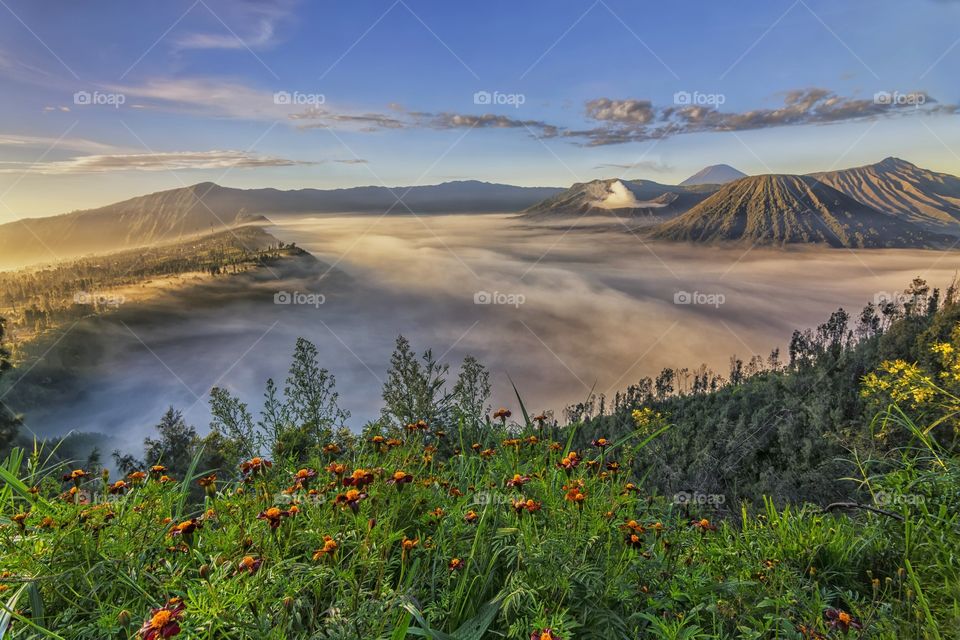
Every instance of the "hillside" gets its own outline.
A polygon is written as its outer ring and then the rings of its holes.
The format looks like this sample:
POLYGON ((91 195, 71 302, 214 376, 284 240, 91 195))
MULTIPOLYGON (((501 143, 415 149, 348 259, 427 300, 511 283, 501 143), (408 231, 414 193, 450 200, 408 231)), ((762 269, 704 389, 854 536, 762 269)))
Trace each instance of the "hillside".
POLYGON ((779 246, 798 243, 812 243, 851 248, 870 247, 933 247, 942 243, 944 239, 926 233, 917 226, 879 212, 808 176, 784 175, 761 175, 742 179, 727 185, 680 217, 662 224, 651 233, 654 238, 702 243, 727 242, 779 246))
POLYGON ((940 233, 960 233, 960 178, 952 175, 930 171, 898 158, 889 157, 875 164, 842 170, 810 174, 816 179, 877 210, 920 225, 928 230, 940 233))
POLYGON ((668 218, 678 215, 701 201, 716 188, 708 186, 680 187, 644 180, 628 181, 617 179, 607 179, 575 184, 568 189, 525 210, 523 216, 529 218, 545 218, 589 215, 668 218))
POLYGON ((725 184, 747 176, 748 175, 731 166, 726 164, 709 165, 680 183, 680 186, 689 186, 709 184, 725 184))
POLYGON ((390 212, 395 214, 473 212, 516 212, 556 193, 560 189, 516 186, 472 181, 461 181, 407 188, 365 187, 329 190, 307 189, 285 191, 274 189, 239 189, 223 187, 209 182, 151 194, 90 210, 79 211, 47 218, 31 218, 0 225, 0 269, 146 245, 222 230, 247 223, 265 221, 264 215, 287 213, 390 212))

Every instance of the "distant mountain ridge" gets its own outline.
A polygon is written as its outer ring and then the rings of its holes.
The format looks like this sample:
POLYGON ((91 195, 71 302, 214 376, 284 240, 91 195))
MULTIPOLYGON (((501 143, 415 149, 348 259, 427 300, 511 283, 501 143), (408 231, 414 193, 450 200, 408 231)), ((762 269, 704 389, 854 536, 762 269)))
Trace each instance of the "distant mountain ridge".
POLYGON ((715 190, 715 186, 695 186, 683 187, 642 180, 606 179, 574 184, 568 189, 529 208, 522 212, 524 217, 537 218, 564 216, 603 215, 668 218, 678 215, 698 203, 715 190))
POLYGON ((681 182, 679 186, 689 186, 711 184, 725 184, 746 177, 749 175, 727 164, 717 164, 708 166, 681 182))
POLYGON ((728 184, 684 214, 659 226, 650 234, 657 239, 703 243, 746 243, 752 245, 784 246, 790 244, 811 243, 850 248, 909 247, 934 247, 945 244, 945 238, 927 233, 917 225, 880 212, 846 195, 811 176, 770 174, 744 178, 728 184))
POLYGON ((207 182, 133 198, 95 209, 78 211, 51 217, 26 219, 0 225, 0 267, 33 262, 48 262, 90 254, 126 249, 218 231, 245 224, 269 221, 264 216, 287 213, 331 213, 346 212, 407 214, 416 213, 512 212, 521 210, 560 191, 549 187, 522 187, 474 181, 460 181, 426 186, 388 188, 372 186, 329 190, 305 189, 286 191, 274 189, 235 189, 207 182))
POLYGON ((926 170, 899 158, 889 157, 877 163, 848 169, 810 174, 818 180, 877 210, 917 224, 930 231, 939 232, 958 233, 957 227, 960 220, 960 178, 952 175, 926 170))

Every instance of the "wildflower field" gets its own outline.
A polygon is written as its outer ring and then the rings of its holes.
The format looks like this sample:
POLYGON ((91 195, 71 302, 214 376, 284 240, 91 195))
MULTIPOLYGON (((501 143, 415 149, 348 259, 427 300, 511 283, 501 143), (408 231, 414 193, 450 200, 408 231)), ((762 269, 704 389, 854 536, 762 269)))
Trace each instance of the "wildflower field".
POLYGON ((586 450, 574 451, 533 425, 508 424, 505 411, 485 442, 463 442, 422 422, 397 433, 328 443, 304 466, 256 457, 245 461, 234 480, 193 468, 186 478, 170 478, 161 464, 117 480, 76 469, 56 478, 44 473, 41 453, 14 452, 3 470, 2 593, 6 612, 0 626, 14 638, 410 638, 460 639, 675 638, 946 638, 958 636, 958 568, 957 467, 954 460, 934 456, 910 458, 889 474, 872 478, 870 489, 890 497, 884 510, 826 511, 811 506, 778 510, 769 503, 717 522, 708 507, 645 495, 641 479, 623 471, 648 438, 635 434, 614 442, 599 438, 586 450), (202 486, 203 499, 191 502, 190 494, 202 486))
MULTIPOLYGON (((657 488, 675 459, 650 457, 662 442, 698 436, 673 422, 668 408, 752 389, 824 380, 816 366, 796 365, 674 402, 628 401, 621 413, 560 423, 544 414, 529 416, 518 392, 517 407, 488 411, 488 374, 468 357, 450 394, 443 391, 445 369, 427 352, 419 359, 401 337, 384 387, 385 417, 356 432, 345 428, 332 377, 316 365, 316 349, 301 339, 283 389, 268 380, 263 411, 256 426, 244 403, 217 388, 211 393, 212 431, 201 437, 171 410, 158 427, 160 439, 146 438, 144 460, 115 451, 114 473, 94 461, 68 465, 49 442, 13 448, 0 467, 0 638, 122 639, 352 639, 514 640, 755 638, 814 639, 833 638, 960 639, 960 465, 957 436, 960 402, 960 307, 950 295, 946 304, 900 319, 887 330, 843 349, 825 341, 807 361, 838 370, 862 370, 863 353, 911 353, 889 345, 916 344, 917 360, 880 359, 857 378, 855 397, 871 410, 855 438, 836 446, 837 432, 824 432, 816 446, 844 451, 849 477, 822 477, 822 483, 846 483, 850 498, 830 504, 771 498, 719 501, 696 490, 664 492, 657 488)), ((821 384, 819 392, 849 404, 836 385, 821 384)))

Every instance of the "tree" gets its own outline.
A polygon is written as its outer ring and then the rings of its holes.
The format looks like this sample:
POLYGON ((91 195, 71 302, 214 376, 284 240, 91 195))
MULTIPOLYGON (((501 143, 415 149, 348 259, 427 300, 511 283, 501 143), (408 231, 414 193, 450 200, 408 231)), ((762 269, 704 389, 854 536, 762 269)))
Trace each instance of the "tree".
POLYGON ((391 357, 391 365, 382 393, 385 405, 383 411, 384 417, 393 420, 401 426, 421 420, 425 420, 432 425, 447 425, 450 419, 452 395, 445 390, 446 377, 449 367, 436 361, 431 350, 426 350, 419 359, 412 349, 408 340, 401 335, 397 339, 395 349, 391 357))
POLYGON ((151 465, 161 464, 167 467, 169 474, 179 478, 186 473, 197 450, 199 439, 195 428, 186 424, 181 412, 170 407, 155 427, 159 436, 155 439, 147 436, 144 441, 144 460, 146 464, 151 465))
POLYGON ((458 417, 468 424, 479 424, 489 412, 490 408, 487 403, 491 394, 490 376, 489 372, 475 357, 467 355, 461 366, 458 378, 453 388, 453 404, 458 417))
MULTIPOLYGON (((335 377, 326 369, 319 366, 316 346, 304 338, 298 338, 289 372, 282 394, 278 390, 275 382, 271 378, 267 381, 264 404, 259 423, 266 444, 274 457, 305 458, 310 450, 331 441, 351 414, 338 406, 339 395, 335 390, 335 377)), ((234 403, 231 410, 239 411, 241 407, 234 403)))
POLYGON ((234 467, 244 460, 254 456, 259 448, 257 434, 254 425, 252 416, 248 410, 247 405, 224 389, 216 387, 210 391, 210 407, 212 416, 211 425, 211 432, 219 435, 221 443, 221 453, 228 467, 234 467))

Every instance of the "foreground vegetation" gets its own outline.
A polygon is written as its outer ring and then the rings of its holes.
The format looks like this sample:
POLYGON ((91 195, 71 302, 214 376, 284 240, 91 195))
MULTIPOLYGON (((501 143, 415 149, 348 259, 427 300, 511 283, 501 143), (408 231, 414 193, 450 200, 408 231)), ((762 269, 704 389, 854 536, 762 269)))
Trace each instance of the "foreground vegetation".
MULTIPOLYGON (((844 500, 822 505, 766 497, 749 502, 702 485, 667 485, 659 475, 673 462, 656 456, 686 433, 694 447, 702 442, 669 412, 670 402, 725 402, 755 384, 807 380, 808 370, 794 364, 688 394, 619 401, 613 414, 577 416, 565 424, 527 411, 518 393, 514 410, 489 411, 489 374, 469 357, 449 387, 446 367, 399 339, 384 386, 384 416, 356 433, 345 428, 332 374, 319 366, 314 345, 300 339, 288 377, 281 386, 269 381, 261 415, 255 420, 244 403, 221 388, 212 390, 210 434, 201 436, 171 408, 139 457, 117 451, 114 474, 95 464, 64 466, 49 447, 14 448, 0 469, 0 630, 17 638, 201 638, 445 639, 822 638, 960 638, 960 472, 956 418, 960 413, 960 330, 952 294, 942 302, 900 311, 886 328, 832 354, 837 358, 867 347, 888 353, 855 382, 857 407, 873 411, 845 441, 839 431, 810 436, 815 446, 843 448, 848 475, 823 476, 823 481, 847 487, 844 500)), ((760 482, 761 467, 732 472, 760 482)), ((825 355, 815 348, 807 365, 815 370, 825 355)))

